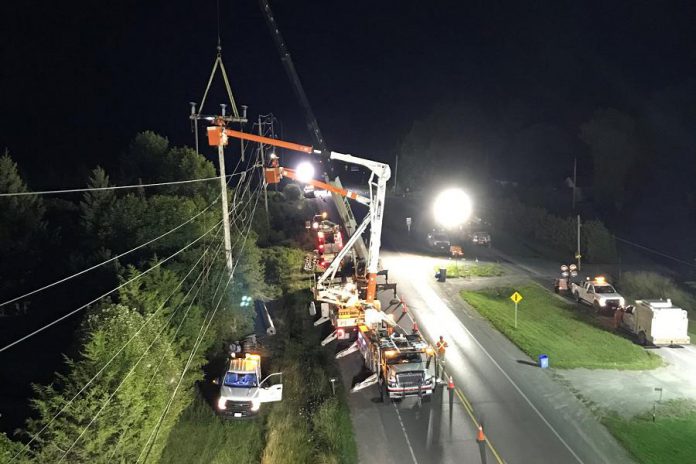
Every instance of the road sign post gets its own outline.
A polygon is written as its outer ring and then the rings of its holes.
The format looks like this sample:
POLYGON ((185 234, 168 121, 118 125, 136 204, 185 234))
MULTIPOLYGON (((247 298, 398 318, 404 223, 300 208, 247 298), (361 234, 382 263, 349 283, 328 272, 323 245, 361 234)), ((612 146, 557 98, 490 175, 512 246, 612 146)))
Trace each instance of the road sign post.
POLYGON ((518 292, 515 291, 510 297, 510 299, 514 302, 515 306, 514 321, 514 326, 516 330, 518 325, 518 323, 517 325, 518 315, 518 306, 519 302, 523 299, 522 295, 518 292))
POLYGON ((407 217, 406 220, 407 230, 410 235, 410 233, 412 223, 412 219, 411 217, 407 217))

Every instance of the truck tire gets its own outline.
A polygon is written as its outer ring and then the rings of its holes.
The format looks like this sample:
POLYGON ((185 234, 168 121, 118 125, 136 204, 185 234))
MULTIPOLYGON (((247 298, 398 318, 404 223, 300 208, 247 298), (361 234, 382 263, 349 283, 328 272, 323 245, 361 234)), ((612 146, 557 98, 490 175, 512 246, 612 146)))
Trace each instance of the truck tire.
POLYGON ((638 334, 638 344, 642 346, 645 346, 647 343, 647 339, 646 335, 644 331, 640 331, 638 334))
POLYGON ((574 292, 574 296, 576 300, 577 303, 581 303, 581 299, 578 292, 576 292, 578 291, 574 292))
POLYGON ((597 301, 594 301, 593 304, 595 311, 597 315, 600 315, 602 311, 602 308, 597 301))

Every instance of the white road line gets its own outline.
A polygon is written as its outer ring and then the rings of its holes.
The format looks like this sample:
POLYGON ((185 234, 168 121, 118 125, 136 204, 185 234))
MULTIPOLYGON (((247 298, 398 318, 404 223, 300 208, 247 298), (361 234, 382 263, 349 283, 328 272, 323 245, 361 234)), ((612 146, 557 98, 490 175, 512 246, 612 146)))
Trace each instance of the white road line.
POLYGON ((511 384, 538 416, 548 427, 579 463, 584 464, 582 460, 572 449, 551 424, 546 419, 521 389, 473 335, 471 331, 455 316, 453 312, 444 302, 435 291, 426 284, 418 285, 411 281, 412 286, 416 289, 424 301, 439 301, 442 307, 446 308, 461 327, 511 384), (422 289, 427 287, 427 293, 422 289))
POLYGON ((403 433, 409 450, 414 464, 418 464, 415 454, 410 441, 407 434, 406 429, 403 422, 398 409, 395 403, 392 403, 392 404, 394 408, 401 427, 403 433))

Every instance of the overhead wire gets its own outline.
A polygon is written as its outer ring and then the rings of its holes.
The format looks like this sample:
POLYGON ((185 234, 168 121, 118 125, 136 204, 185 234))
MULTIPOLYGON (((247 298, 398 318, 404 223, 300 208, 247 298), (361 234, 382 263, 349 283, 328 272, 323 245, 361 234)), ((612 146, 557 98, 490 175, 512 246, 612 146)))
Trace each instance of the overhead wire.
MULTIPOLYGON (((0 303, 0 307, 13 303, 36 294, 89 272, 145 247, 165 237, 191 222, 200 216, 213 206, 220 198, 220 193, 215 200, 205 208, 185 222, 150 240, 129 250, 114 256, 102 262, 41 287, 21 295, 0 303)), ((232 178, 239 175, 243 181, 247 173, 254 168, 253 166, 247 170, 225 176, 229 178, 228 186, 232 178)), ((235 171, 239 166, 240 162, 238 162, 235 171)), ((220 176, 213 178, 218 180, 220 176)))
POLYGON ((26 340, 77 313, 83 310, 92 304, 133 282, 147 274, 186 250, 209 234, 214 228, 219 227, 223 220, 217 222, 214 226, 197 238, 169 256, 161 260, 146 270, 134 277, 85 304, 26 335, 0 348, 0 353, 26 340))
POLYGON ((692 267, 696 267, 696 264, 692 263, 657 250, 655 250, 645 246, 628 240, 617 236, 614 236, 615 239, 619 241, 662 257, 666 258, 684 265, 692 267))
POLYGON ((198 213, 182 223, 164 233, 141 244, 127 251, 123 252, 97 264, 41 287, 9 300, 0 303, 0 307, 10 304, 36 294, 77 277, 112 262, 147 246, 169 235, 190 223, 203 214, 213 206, 220 198, 220 194, 216 199, 205 208, 198 213))
MULTIPOLYGON (((134 371, 137 366, 165 329, 169 324, 181 306, 193 289, 196 283, 206 270, 205 266, 201 271, 189 290, 178 306, 172 313, 168 321, 163 325, 161 330, 136 363, 131 369, 114 391, 104 403, 98 412, 82 431, 81 433, 64 454, 59 462, 61 462, 69 452, 85 433, 89 427, 96 419, 116 393, 134 371)), ((115 358, 137 335, 151 319, 155 315, 153 314, 138 331, 108 362, 70 401, 36 436, 32 438, 32 441, 50 425, 69 405, 80 394, 87 388, 96 377, 102 373, 115 358)), ((196 296, 191 300, 184 316, 180 322, 177 329, 177 333, 183 322, 187 316, 196 297, 202 288, 202 284, 196 292, 196 296)), ((184 281, 207 252, 211 245, 209 245, 196 263, 182 280, 175 291, 182 285, 184 281)), ((244 195, 244 190, 249 191, 251 184, 251 177, 242 191, 242 198, 244 195)), ((148 385, 148 389, 152 380, 161 366, 162 361, 161 359, 148 385)), ((233 211, 237 209, 240 203, 233 203, 231 209, 233 211)), ((162 309, 168 300, 173 294, 173 292, 155 313, 162 309)), ((222 244, 222 242, 218 247, 215 255, 219 254, 222 244)), ((235 247, 238 242, 240 237, 239 236, 235 242, 235 247)), ((218 235, 221 229, 220 227, 215 235, 218 235)), ((209 265, 211 269, 215 260, 209 265)), ((235 190, 235 194, 240 190, 239 188, 235 190)), ((244 204, 250 204, 251 196, 249 201, 244 204)), ((236 169, 240 166, 238 161, 236 169)), ((258 194, 259 187, 256 189, 258 194)), ((217 224, 219 226, 222 221, 217 224)), ((252 169, 256 166, 252 166, 252 169)), ((242 178, 242 184, 244 179, 242 178)), ((26 446, 28 447, 29 443, 26 446)), ((258 204, 258 196, 257 201, 258 204)))
MULTIPOLYGON (((176 291, 183 283, 207 252, 210 248, 211 244, 205 250, 186 276, 182 279, 177 287, 155 312, 147 319, 143 325, 102 367, 63 407, 39 432, 34 435, 31 439, 13 459, 17 458, 21 453, 28 449, 31 443, 53 423, 96 378, 103 373, 106 369, 116 358, 137 336, 140 332, 159 311, 163 308, 166 303, 176 291)), ((214 259, 210 264, 207 270, 203 268, 187 293, 173 312, 168 321, 163 325, 163 329, 167 327, 200 278, 203 274, 213 266, 214 259)), ((181 326, 202 286, 199 286, 195 296, 190 302, 185 314, 180 323, 177 332, 181 326)), ((222 247, 222 242, 218 246, 214 256, 218 256, 222 247)), ((222 229, 221 221, 217 224, 218 229, 216 235, 217 237, 222 229)))
MULTIPOLYGON (((19 456, 23 452, 28 449, 31 444, 70 406, 78 396, 86 390, 98 376, 106 370, 106 369, 141 332, 158 313, 164 308, 166 304, 181 286, 205 255, 205 251, 188 272, 180 281, 176 287, 170 294, 150 316, 146 320, 138 330, 122 345, 102 367, 99 371, 90 378, 71 399, 66 402, 63 406, 41 430, 32 436, 29 442, 25 444, 23 448, 18 454, 14 456, 13 460, 19 456)), ((176 308, 172 313, 172 317, 176 312, 176 308)))
MULTIPOLYGON (((195 355, 217 312, 224 297, 224 291, 233 279, 239 260, 236 260, 233 270, 226 282, 225 287, 207 323, 205 323, 205 317, 199 333, 199 334, 189 355, 187 362, 174 390, 157 423, 155 426, 136 461, 137 464, 142 456, 145 449, 149 447, 148 451, 145 457, 145 461, 149 453, 156 440, 156 436, 163 420, 172 404, 185 375, 188 370, 195 355), (149 444, 152 440, 152 445, 149 444)), ((252 213, 248 226, 246 235, 242 244, 241 254, 246 246, 247 240, 253 221, 253 215, 252 213)), ((255 212, 260 195, 257 195, 254 210, 255 212)))
MULTIPOLYGON (((175 181, 141 184, 135 184, 119 186, 93 187, 38 191, 14 192, 0 193, 0 197, 28 196, 35 195, 64 194, 69 193, 76 193, 98 191, 105 191, 127 189, 132 189, 163 186, 178 185, 219 180, 220 176, 214 177, 175 181)), ((230 174, 225 177, 232 177, 238 174, 230 174)))

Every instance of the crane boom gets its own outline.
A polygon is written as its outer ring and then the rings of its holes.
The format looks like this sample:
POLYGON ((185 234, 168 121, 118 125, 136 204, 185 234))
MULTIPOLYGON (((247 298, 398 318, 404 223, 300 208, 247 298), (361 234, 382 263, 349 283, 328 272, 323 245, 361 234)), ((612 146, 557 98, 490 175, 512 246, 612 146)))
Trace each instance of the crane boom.
MULTIPOLYGON (((307 126, 314 139, 314 143, 324 156, 330 157, 330 151, 327 146, 297 72, 290 54, 276 22, 268 0, 259 0, 259 4, 269 29, 277 48, 286 73, 292 85, 293 91, 303 110, 307 126)), ((358 223, 346 198, 331 190, 331 196, 348 235, 352 236, 358 230, 358 223)), ((359 258, 369 261, 369 255, 362 237, 357 237, 354 249, 359 258)), ((328 173, 324 173, 325 182, 343 190, 339 177, 331 180, 328 173)))

